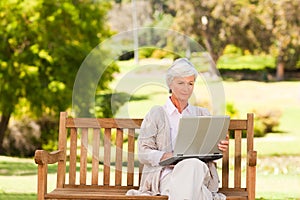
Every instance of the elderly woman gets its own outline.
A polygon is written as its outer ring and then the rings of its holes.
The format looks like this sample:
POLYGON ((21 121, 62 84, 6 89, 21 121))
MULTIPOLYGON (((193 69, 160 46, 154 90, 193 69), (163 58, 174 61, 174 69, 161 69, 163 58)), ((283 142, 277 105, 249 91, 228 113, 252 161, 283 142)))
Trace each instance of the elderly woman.
MULTIPOLYGON (((173 65, 167 70, 166 81, 171 94, 163 106, 154 106, 145 117, 141 127, 140 134, 138 138, 138 155, 140 162, 144 164, 141 182, 139 191, 128 191, 127 195, 168 195, 170 200, 180 200, 187 199, 191 200, 210 199, 225 199, 224 195, 218 193, 218 185, 219 181, 216 169, 215 164, 211 162, 205 163, 197 159, 186 159, 172 166, 160 166, 159 162, 167 158, 171 157, 178 128, 179 120, 182 116, 193 116, 210 115, 209 111, 205 108, 198 107, 190 105, 188 101, 193 92, 194 86, 198 73, 192 64, 185 58, 181 58, 174 61, 173 65)), ((219 143, 219 150, 226 151, 228 147, 228 140, 224 140, 219 143)))

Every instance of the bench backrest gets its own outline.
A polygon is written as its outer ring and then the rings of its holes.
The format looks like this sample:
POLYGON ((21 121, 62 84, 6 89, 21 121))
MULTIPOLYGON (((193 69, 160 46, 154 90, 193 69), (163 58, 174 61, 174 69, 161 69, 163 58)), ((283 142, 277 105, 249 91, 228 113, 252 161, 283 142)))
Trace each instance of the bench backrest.
MULTIPOLYGON (((123 119, 101 118, 68 118, 67 112, 60 112, 59 140, 59 149, 65 153, 64 159, 60 160, 58 164, 57 187, 64 187, 64 185, 88 185, 119 186, 123 185, 128 186, 138 186, 140 178, 140 171, 135 164, 137 159, 136 150, 136 137, 143 119, 123 119), (67 166, 69 166, 69 170, 67 172, 67 166), (79 168, 79 173, 75 171, 79 168)), ((248 168, 244 177, 243 172, 243 158, 242 160, 243 150, 242 145, 244 145, 241 133, 245 133, 247 137, 246 142, 246 152, 253 150, 253 114, 248 114, 246 119, 239 120, 231 119, 229 129, 234 136, 234 145, 230 144, 230 151, 222 158, 222 188, 230 188, 230 170, 231 160, 233 160, 234 170, 234 188, 242 188, 245 184, 247 188, 247 181, 249 177, 248 168), (246 181, 242 180, 246 175, 246 181)))

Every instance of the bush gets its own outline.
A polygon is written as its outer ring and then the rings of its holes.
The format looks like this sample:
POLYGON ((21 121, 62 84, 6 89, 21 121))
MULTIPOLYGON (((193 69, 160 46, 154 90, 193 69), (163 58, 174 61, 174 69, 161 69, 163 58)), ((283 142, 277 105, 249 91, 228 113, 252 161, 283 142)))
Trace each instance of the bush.
POLYGON ((7 133, 4 138, 3 146, 5 151, 5 155, 9 156, 28 157, 32 157, 34 154, 36 149, 43 149, 51 151, 57 148, 58 130, 58 122, 55 118, 48 116, 44 116, 36 121, 28 117, 24 117, 20 120, 12 122, 9 127, 7 133))
POLYGON ((39 145, 40 132, 40 128, 37 123, 27 118, 24 118, 19 121, 14 121, 10 126, 8 130, 7 134, 4 139, 3 146, 6 153, 6 155, 10 156, 29 157, 33 156, 35 151, 39 145))
POLYGON ((233 103, 227 103, 226 106, 226 114, 230 116, 232 118, 238 118, 239 116, 239 112, 237 108, 235 107, 233 103))
POLYGON ((41 148, 45 150, 52 151, 56 149, 57 149, 58 134, 58 130, 59 122, 58 118, 53 116, 43 116, 39 118, 36 123, 38 124, 40 128, 41 136, 39 140, 39 143, 40 147, 38 148, 41 148))
POLYGON ((230 55, 236 55, 241 56, 242 54, 242 49, 234 45, 230 44, 226 46, 223 51, 223 55, 229 54, 230 55))
POLYGON ((280 118, 282 114, 281 110, 275 109, 268 110, 264 109, 257 109, 259 110, 254 109, 253 112, 255 115, 255 128, 254 126, 255 136, 258 137, 262 137, 266 135, 267 133, 274 132, 276 127, 278 127, 280 123, 280 118))
POLYGON ((156 48, 148 47, 143 47, 145 48, 140 48, 139 51, 139 58, 147 58, 151 57, 155 49, 156 48))
POLYGON ((168 56, 168 52, 164 50, 159 49, 155 49, 157 50, 154 50, 151 57, 154 58, 159 59, 166 58, 168 56))

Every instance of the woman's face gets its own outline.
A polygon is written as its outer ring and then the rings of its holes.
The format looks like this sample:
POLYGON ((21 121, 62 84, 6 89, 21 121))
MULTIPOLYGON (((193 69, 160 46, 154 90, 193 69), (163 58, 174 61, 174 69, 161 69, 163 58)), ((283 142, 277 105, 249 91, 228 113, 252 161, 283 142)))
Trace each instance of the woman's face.
POLYGON ((194 87, 195 78, 193 74, 192 76, 182 77, 175 77, 172 81, 170 85, 170 89, 172 90, 172 95, 173 95, 180 101, 187 101, 190 97, 193 91, 194 87))

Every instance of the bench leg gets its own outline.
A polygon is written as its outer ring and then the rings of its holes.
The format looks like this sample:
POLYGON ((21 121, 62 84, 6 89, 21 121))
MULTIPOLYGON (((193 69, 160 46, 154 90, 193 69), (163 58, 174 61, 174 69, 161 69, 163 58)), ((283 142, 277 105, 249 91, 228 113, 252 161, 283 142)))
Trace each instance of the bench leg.
POLYGON ((37 199, 40 200, 44 200, 44 197, 47 192, 47 176, 48 166, 44 164, 39 164, 38 167, 38 178, 37 185, 38 183, 37 190, 38 190, 37 193, 37 199))
POLYGON ((248 154, 249 155, 248 162, 248 167, 247 176, 248 174, 247 181, 248 199, 251 200, 255 200, 255 196, 256 178, 256 168, 257 156, 257 152, 255 151, 249 151, 248 154))

